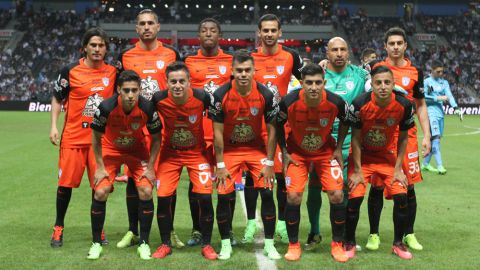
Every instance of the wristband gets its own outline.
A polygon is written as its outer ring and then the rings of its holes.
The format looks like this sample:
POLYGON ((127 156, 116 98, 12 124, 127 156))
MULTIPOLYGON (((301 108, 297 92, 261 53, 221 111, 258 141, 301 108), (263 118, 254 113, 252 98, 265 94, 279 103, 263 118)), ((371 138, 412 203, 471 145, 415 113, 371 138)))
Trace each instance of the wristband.
POLYGON ((225 163, 223 162, 219 162, 218 161, 217 166, 218 169, 225 168, 225 163))
POLYGON ((270 167, 274 166, 274 161, 272 160, 265 160, 265 165, 270 167))

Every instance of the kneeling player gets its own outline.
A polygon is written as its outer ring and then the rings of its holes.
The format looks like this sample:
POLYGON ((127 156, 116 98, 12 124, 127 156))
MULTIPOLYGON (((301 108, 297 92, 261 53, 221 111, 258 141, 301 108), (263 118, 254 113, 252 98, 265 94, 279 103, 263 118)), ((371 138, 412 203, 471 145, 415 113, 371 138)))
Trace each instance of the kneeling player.
POLYGON ((346 239, 345 250, 350 258, 354 257, 356 251, 355 232, 359 217, 359 210, 365 194, 366 186, 365 180, 369 181, 374 188, 385 188, 389 196, 393 196, 394 204, 393 214, 394 228, 394 239, 392 252, 403 259, 411 259, 412 255, 402 241, 405 229, 407 217, 407 181, 402 169, 402 164, 408 140, 408 129, 414 126, 414 113, 412 104, 400 93, 392 92, 394 85, 392 70, 385 66, 379 66, 372 70, 372 86, 373 92, 364 93, 353 101, 351 108, 350 120, 352 124, 352 155, 349 164, 349 199, 347 207, 346 239), (394 134, 398 127, 400 131, 397 145, 395 145, 394 134))
POLYGON ((287 203, 285 213, 287 224, 287 230, 290 244, 285 259, 290 260, 300 260, 301 248, 298 239, 300 216, 300 207, 305 187, 308 180, 308 173, 309 165, 313 163, 314 168, 321 180, 323 190, 327 192, 330 202, 330 213, 332 228, 332 234, 331 253, 334 259, 340 262, 346 262, 348 258, 345 253, 342 246, 345 221, 345 205, 343 204, 342 147, 348 128, 345 124, 347 120, 348 107, 343 99, 335 94, 324 90, 324 73, 322 68, 315 64, 308 64, 302 70, 302 89, 291 92, 281 101, 277 124, 279 142, 282 152, 287 192, 287 203), (339 135, 337 144, 332 136, 332 126, 336 118, 340 119, 339 135), (291 130, 285 143, 285 132, 283 126, 287 121, 291 130))
POLYGON ((212 260, 217 259, 217 254, 210 244, 213 226, 213 209, 211 196, 212 192, 211 167, 207 154, 203 128, 203 113, 210 103, 210 95, 201 89, 191 89, 189 72, 186 65, 181 62, 174 62, 167 67, 166 71, 168 91, 156 92, 152 99, 165 124, 164 137, 157 172, 157 193, 158 199, 157 218, 162 244, 153 255, 154 258, 163 258, 172 253, 170 234, 172 219, 172 206, 173 196, 178 185, 183 167, 186 166, 193 186, 192 191, 192 198, 198 206, 200 212, 199 221, 202 238, 202 255, 206 258, 212 260))
POLYGON ((88 254, 88 259, 98 259, 102 251, 100 243, 100 238, 105 219, 106 203, 109 193, 113 192, 113 186, 115 177, 122 164, 126 164, 133 175, 140 199, 139 208, 140 234, 140 242, 137 251, 141 259, 148 260, 151 254, 148 243, 154 208, 152 197, 153 182, 155 178, 154 163, 160 147, 160 137, 161 124, 153 104, 140 96, 140 77, 133 71, 128 70, 121 73, 117 80, 118 84, 117 89, 118 94, 102 102, 95 113, 91 128, 93 129, 92 144, 97 166, 95 173, 95 192, 91 208, 91 215, 93 243, 88 254), (146 126, 152 137, 150 158, 145 142, 145 136, 141 130, 146 126))

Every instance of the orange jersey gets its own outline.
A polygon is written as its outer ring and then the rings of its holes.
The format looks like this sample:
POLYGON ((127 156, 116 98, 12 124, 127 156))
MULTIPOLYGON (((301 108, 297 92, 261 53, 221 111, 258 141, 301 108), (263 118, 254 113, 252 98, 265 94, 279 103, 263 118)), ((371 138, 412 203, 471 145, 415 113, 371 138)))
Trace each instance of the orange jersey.
POLYGON ((188 92, 189 97, 186 103, 181 105, 176 104, 170 95, 168 91, 161 91, 154 94, 152 100, 164 123, 162 150, 200 150, 205 149, 205 144, 203 126, 203 113, 210 103, 210 95, 200 89, 189 89, 188 92))
POLYGON ((335 141, 331 134, 333 123, 337 117, 342 122, 347 124, 348 107, 345 101, 339 96, 331 92, 324 90, 322 92, 322 101, 315 107, 308 107, 305 101, 305 94, 303 89, 298 89, 291 92, 284 97, 280 103, 280 111, 277 119, 282 125, 288 123, 290 129, 287 141, 287 148, 289 153, 296 153, 305 156, 320 156, 331 155, 336 145, 335 141))
POLYGON ((413 101, 415 97, 417 99, 424 99, 423 80, 423 73, 420 69, 415 66, 413 66, 410 60, 405 58, 407 64, 403 67, 399 67, 391 65, 388 60, 379 61, 375 61, 370 64, 374 68, 378 66, 382 65, 386 66, 392 70, 394 76, 395 88, 398 91, 403 92, 408 100, 413 101))
POLYGON ((87 147, 91 145, 91 131, 89 127, 98 106, 104 99, 112 96, 115 87, 116 69, 112 66, 104 64, 98 69, 93 69, 84 64, 84 57, 77 62, 70 64, 62 69, 55 84, 53 95, 58 101, 64 103, 65 115, 65 121, 62 134, 61 143, 62 147, 70 148, 87 147))
POLYGON ((184 61, 188 68, 190 73, 192 88, 204 89, 206 91, 212 93, 220 86, 230 81, 232 72, 231 69, 233 56, 225 53, 220 49, 218 49, 218 55, 208 57, 202 55, 201 50, 198 50, 197 54, 193 55, 189 55, 185 57, 184 61))
POLYGON ((235 84, 235 79, 224 85, 216 90, 213 94, 213 100, 209 107, 209 117, 215 122, 224 123, 224 150, 227 151, 245 149, 260 149, 265 150, 265 145, 261 136, 263 119, 267 123, 274 121, 278 110, 278 106, 274 94, 263 85, 254 81, 252 83, 252 89, 248 96, 241 96, 236 89, 235 84))
POLYGON ((254 59, 255 71, 255 80, 267 86, 274 94, 278 94, 280 98, 286 95, 288 90, 288 86, 292 75, 294 75, 297 79, 301 80, 300 70, 302 67, 302 60, 296 51, 278 44, 278 48, 276 53, 272 55, 264 55, 260 46, 258 49, 251 54, 254 59))
POLYGON ((131 153, 137 151, 143 151, 147 152, 147 147, 145 144, 145 136, 141 128, 146 126, 150 134, 158 133, 161 129, 161 123, 155 108, 152 103, 140 96, 136 105, 129 114, 125 114, 122 105, 121 96, 116 95, 104 101, 100 104, 90 127, 94 130, 103 133, 102 148, 112 152, 131 153))
POLYGON ((172 62, 180 60, 180 56, 178 52, 170 46, 164 45, 158 40, 158 46, 155 50, 149 51, 145 50, 140 47, 140 42, 137 42, 134 47, 127 49, 120 54, 118 64, 117 64, 120 71, 125 70, 133 70, 142 78, 141 85, 142 90, 141 95, 148 100, 150 101, 155 91, 156 92, 167 88, 166 79, 166 67, 172 62))
POLYGON ((355 99, 350 107, 351 113, 349 119, 353 128, 361 130, 362 144, 362 148, 363 152, 387 152, 396 151, 396 141, 393 136, 397 130, 406 131, 414 126, 414 113, 413 104, 402 94, 393 92, 391 102, 385 107, 379 107, 375 100, 374 92, 368 92, 362 94, 355 99))

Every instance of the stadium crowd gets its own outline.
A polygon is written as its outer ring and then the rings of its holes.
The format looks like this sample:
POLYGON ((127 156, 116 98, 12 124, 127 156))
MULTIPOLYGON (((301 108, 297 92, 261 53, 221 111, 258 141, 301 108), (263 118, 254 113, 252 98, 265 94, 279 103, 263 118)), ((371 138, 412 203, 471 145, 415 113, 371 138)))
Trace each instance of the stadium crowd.
MULTIPOLYGON (((48 101, 56 72, 63 65, 80 57, 79 47, 80 39, 78 34, 95 25, 101 20, 105 22, 130 22, 140 6, 133 6, 129 9, 125 8, 115 12, 90 10, 81 15, 70 11, 59 11, 53 12, 42 9, 36 12, 26 11, 25 16, 18 17, 15 30, 25 31, 25 35, 14 51, 8 50, 1 53, 0 74, 2 78, 0 85, 0 95, 3 100, 31 100, 48 101)), ((468 12, 465 16, 444 17, 418 16, 417 18, 426 32, 448 35, 450 44, 446 46, 423 46, 419 49, 409 48, 406 52, 414 63, 422 67, 426 75, 430 69, 431 61, 440 59, 446 65, 445 76, 452 84, 452 91, 461 103, 472 103, 476 101, 464 90, 467 86, 480 95, 480 77, 479 68, 480 47, 478 46, 479 16, 468 12)), ((389 28, 398 24, 398 19, 378 17, 369 17, 363 9, 350 16, 347 9, 337 9, 330 18, 328 11, 314 19, 315 9, 307 8, 306 15, 300 17, 291 15, 300 10, 289 10, 287 6, 281 13, 282 24, 301 24, 305 22, 316 23, 331 21, 335 24, 340 23, 345 29, 355 57, 359 58, 362 48, 374 48, 378 57, 384 58, 383 32, 389 28)), ((185 8, 185 4, 177 7, 171 6, 166 14, 159 13, 161 22, 176 22, 175 18, 179 13, 181 22, 189 22, 187 18, 192 18, 192 24, 198 16, 187 16, 191 10, 208 12, 208 9, 199 9, 185 8)), ((105 62, 112 64, 121 51, 129 44, 129 40, 112 38, 109 47, 109 53, 105 62)), ((324 56, 324 47, 312 48, 307 46, 297 48, 303 56, 317 60, 324 56)), ((244 15, 224 16, 226 18, 246 19, 238 23, 249 23, 253 21, 254 12, 241 6, 236 11, 244 15)), ((12 12, 5 10, 1 10, 0 26, 4 26, 11 20, 12 12)), ((197 46, 182 45, 178 48, 182 56, 196 51, 197 46)), ((230 46, 224 49, 232 52, 236 47, 230 46)), ((276 11, 276 7, 271 6, 267 11, 276 11)), ((223 23, 234 23, 220 18, 223 23)), ((254 48, 250 45, 249 50, 254 48)))

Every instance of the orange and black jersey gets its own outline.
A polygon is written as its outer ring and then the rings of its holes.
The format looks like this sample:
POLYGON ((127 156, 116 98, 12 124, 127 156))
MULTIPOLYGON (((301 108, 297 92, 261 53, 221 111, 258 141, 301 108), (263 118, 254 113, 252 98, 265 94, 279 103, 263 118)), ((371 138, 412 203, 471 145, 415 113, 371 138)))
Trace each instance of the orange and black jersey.
POLYGON ((124 70, 133 70, 142 78, 141 85, 142 90, 141 95, 148 100, 151 100, 153 93, 167 88, 166 79, 166 67, 171 63, 180 60, 180 54, 172 47, 165 45, 158 41, 158 46, 155 50, 147 51, 140 47, 140 42, 137 42, 134 47, 128 48, 119 55, 117 66, 120 72, 124 70))
POLYGON ((255 80, 265 85, 273 92, 281 97, 286 96, 288 89, 288 87, 292 74, 299 80, 301 79, 300 71, 303 65, 302 59, 295 50, 279 45, 276 53, 272 55, 266 55, 262 53, 261 47, 258 48, 251 54, 254 59, 255 71, 255 80))
POLYGON ((423 79, 424 75, 421 69, 413 65, 409 59, 405 58, 407 64, 402 67, 393 66, 386 60, 381 61, 375 60, 369 63, 372 69, 378 66, 382 65, 386 66, 392 70, 394 76, 395 88, 396 90, 405 94, 407 99, 411 101, 415 99, 424 99, 424 86, 423 79))
POLYGON ((57 80, 56 79, 53 95, 59 102, 63 102, 65 113, 65 121, 62 134, 61 142, 61 146, 71 148, 91 146, 91 131, 89 127, 98 106, 104 99, 111 97, 115 89, 116 69, 112 66, 104 64, 98 69, 94 69, 87 66, 84 62, 84 57, 77 62, 68 65, 61 70, 57 80))
POLYGON ((145 125, 151 135, 160 132, 162 126, 160 120, 153 104, 141 96, 133 109, 129 114, 125 114, 122 104, 121 96, 116 95, 102 102, 95 113, 91 128, 96 131, 104 133, 102 145, 107 150, 120 152, 141 151, 146 151, 145 136, 142 130, 145 125))
POLYGON ((241 147, 247 148, 264 149, 266 148, 261 136, 262 130, 262 122, 271 123, 275 120, 278 112, 278 105, 273 93, 263 85, 255 81, 252 82, 252 91, 246 96, 241 96, 238 92, 235 86, 235 80, 232 81, 218 88, 213 94, 213 99, 209 107, 209 117, 215 122, 224 123, 224 145, 225 151, 234 149, 237 150, 241 147))
POLYGON ((232 72, 232 62, 233 56, 224 52, 222 49, 218 49, 218 54, 215 56, 203 56, 200 48, 195 55, 188 55, 183 59, 189 70, 191 79, 191 87, 194 88, 203 89, 208 92, 213 92, 220 86, 230 81, 232 72))
POLYGON ((339 96, 329 91, 322 90, 322 99, 318 105, 314 107, 309 107, 305 102, 305 93, 303 89, 299 89, 291 92, 284 97, 280 103, 280 111, 277 117, 277 126, 279 129, 279 141, 281 144, 285 143, 285 136, 283 128, 284 124, 288 122, 290 129, 286 143, 288 152, 293 152, 301 155, 316 156, 330 154, 335 147, 336 143, 331 134, 334 121, 337 117, 343 124, 347 124, 348 119, 348 106, 344 100, 339 96))
POLYGON ((164 122, 163 136, 162 149, 167 150, 192 150, 203 149, 205 146, 203 126, 203 114, 210 104, 210 95, 201 89, 189 89, 188 92, 189 97, 186 103, 179 105, 174 102, 168 91, 161 91, 154 94, 152 101, 164 122))
POLYGON ((350 106, 350 110, 349 121, 354 129, 361 129, 362 145, 362 150, 368 152, 391 151, 395 151, 397 146, 395 144, 394 135, 397 130, 406 131, 414 126, 414 112, 413 105, 402 93, 393 91, 391 101, 386 107, 379 107, 375 100, 374 92, 367 92, 362 94, 355 99, 350 106))

